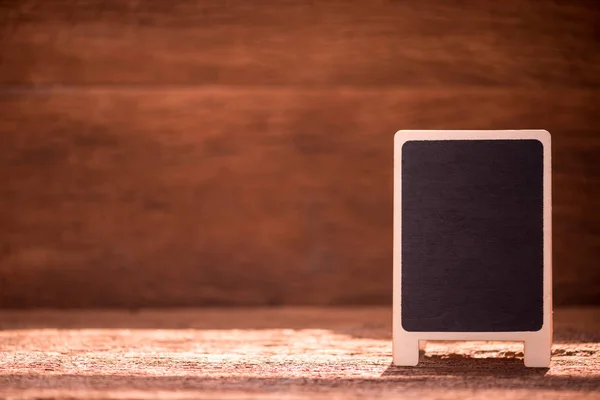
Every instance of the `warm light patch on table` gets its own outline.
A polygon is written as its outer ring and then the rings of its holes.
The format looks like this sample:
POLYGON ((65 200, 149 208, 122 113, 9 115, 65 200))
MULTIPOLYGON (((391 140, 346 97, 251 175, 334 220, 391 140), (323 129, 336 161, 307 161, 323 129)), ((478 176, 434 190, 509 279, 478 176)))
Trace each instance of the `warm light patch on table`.
POLYGON ((549 399, 573 392, 582 398, 593 398, 600 389, 600 344, 598 340, 600 313, 597 309, 556 311, 556 340, 550 369, 528 369, 523 366, 522 344, 509 342, 429 342, 418 367, 396 367, 391 365, 391 310, 387 308, 280 308, 274 309, 185 310, 128 312, 77 311, 53 312, 1 311, 0 319, 0 397, 39 398, 59 397, 136 399, 155 396, 167 398, 237 398, 254 395, 264 398, 336 398, 418 396, 422 398, 461 398, 474 391, 488 398, 529 398, 542 394, 549 399))

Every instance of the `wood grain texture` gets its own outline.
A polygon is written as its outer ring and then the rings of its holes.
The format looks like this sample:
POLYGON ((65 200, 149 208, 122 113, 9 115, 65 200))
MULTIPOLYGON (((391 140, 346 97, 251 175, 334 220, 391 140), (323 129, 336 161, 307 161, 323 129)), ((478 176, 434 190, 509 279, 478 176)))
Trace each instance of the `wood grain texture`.
POLYGON ((391 308, 304 308, 284 307, 272 309, 233 309, 144 310, 134 313, 123 311, 0 311, 0 397, 24 399, 237 399, 404 399, 408 398, 457 400, 474 397, 489 399, 597 399, 600 388, 600 308, 557 310, 551 366, 547 369, 525 368, 523 364, 523 344, 514 342, 428 342, 417 367, 404 368, 391 366, 391 308))
POLYGON ((553 133, 555 296, 557 304, 600 303, 600 215, 600 139, 598 106, 600 94, 600 8, 595 0, 554 1, 544 0, 307 1, 131 0, 0 0, 0 306, 127 306, 309 304, 370 304, 391 302, 392 134, 399 129, 548 129, 553 133))
POLYGON ((504 85, 590 87, 600 86, 600 54, 598 50, 600 7, 595 0, 554 1, 550 0, 470 0, 383 1, 336 0, 327 2, 262 0, 256 1, 185 0, 181 1, 88 0, 68 1, 5 0, 0 2, 1 41, 0 84, 68 85, 105 84, 177 84, 270 85, 432 86, 443 85, 504 85))
POLYGON ((68 90, 5 90, 0 97, 0 293, 2 307, 42 306, 77 307, 119 306, 329 304, 378 304, 391 302, 392 243, 392 135, 398 128, 459 129, 546 128, 553 134, 554 168, 554 201, 555 303, 596 303, 600 294, 600 273, 595 262, 600 256, 598 203, 600 138, 595 129, 599 93, 593 90, 437 89, 247 89, 226 87, 68 90))

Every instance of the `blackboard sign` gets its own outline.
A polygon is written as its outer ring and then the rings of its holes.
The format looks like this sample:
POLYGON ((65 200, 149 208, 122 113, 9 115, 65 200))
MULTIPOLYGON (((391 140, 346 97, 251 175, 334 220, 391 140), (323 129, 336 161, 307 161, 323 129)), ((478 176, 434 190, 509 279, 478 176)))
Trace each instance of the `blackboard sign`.
POLYGON ((519 340, 525 342, 525 365, 547 367, 549 363, 551 340, 551 210, 550 135, 545 131, 400 131, 395 135, 394 208, 394 364, 415 366, 418 362, 419 340, 519 340))

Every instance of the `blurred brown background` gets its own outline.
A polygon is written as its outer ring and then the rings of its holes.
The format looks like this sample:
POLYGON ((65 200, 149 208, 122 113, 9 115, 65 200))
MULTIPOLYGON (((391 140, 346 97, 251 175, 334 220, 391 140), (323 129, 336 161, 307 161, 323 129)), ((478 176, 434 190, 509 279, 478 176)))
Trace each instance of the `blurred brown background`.
POLYGON ((554 296, 556 305, 600 303, 600 4, 596 1, 505 0, 311 1, 146 1, 124 0, 0 1, 0 307, 105 307, 314 304, 391 304, 392 261, 392 136, 398 129, 548 129, 553 135, 554 296))

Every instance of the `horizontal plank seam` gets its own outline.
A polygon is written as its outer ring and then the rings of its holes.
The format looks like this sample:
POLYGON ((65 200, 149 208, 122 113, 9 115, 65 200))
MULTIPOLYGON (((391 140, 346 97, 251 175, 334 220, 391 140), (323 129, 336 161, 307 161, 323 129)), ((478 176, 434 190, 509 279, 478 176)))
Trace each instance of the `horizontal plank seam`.
POLYGON ((38 94, 53 93, 117 92, 122 91, 137 92, 176 91, 203 92, 228 92, 237 93, 241 91, 307 93, 335 92, 378 93, 383 92, 387 93, 400 92, 439 93, 465 94, 480 93, 554 93, 559 92, 563 93, 600 94, 600 87, 554 86, 514 86, 484 85, 445 85, 437 86, 429 85, 401 86, 387 85, 383 86, 369 85, 215 85, 193 84, 171 85, 138 85, 122 84, 108 85, 46 85, 24 86, 0 85, 0 94, 38 94))

